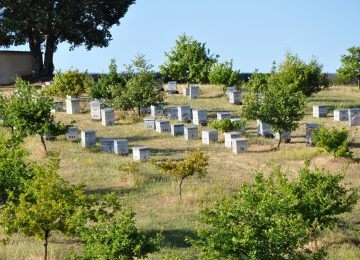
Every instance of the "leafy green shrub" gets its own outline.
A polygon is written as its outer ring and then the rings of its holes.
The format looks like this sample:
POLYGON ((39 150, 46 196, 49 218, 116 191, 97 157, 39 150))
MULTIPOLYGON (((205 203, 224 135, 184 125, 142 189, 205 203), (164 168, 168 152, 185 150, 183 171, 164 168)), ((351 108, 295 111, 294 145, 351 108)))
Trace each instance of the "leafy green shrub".
POLYGON ((316 231, 325 227, 332 228, 337 221, 336 216, 342 213, 351 211, 356 204, 359 197, 357 190, 347 188, 340 184, 343 179, 344 175, 332 175, 322 170, 309 171, 308 165, 299 171, 300 180, 290 181, 282 171, 277 167, 266 180, 261 172, 256 175, 253 184, 242 184, 238 192, 233 195, 220 199, 213 208, 205 208, 198 217, 198 221, 203 224, 198 230, 198 239, 189 241, 202 251, 206 259, 304 259, 311 257, 318 259, 325 254, 325 250, 311 252, 307 247, 308 243, 316 241, 316 231))
POLYGON ((219 120, 214 120, 214 121, 210 123, 210 127, 221 132, 239 131, 246 125, 246 121, 242 119, 242 120, 231 122, 231 120, 227 118, 219 120))
POLYGON ((349 149, 349 140, 348 142, 349 135, 349 131, 343 128, 340 131, 334 128, 329 130, 324 127, 325 126, 321 126, 317 128, 318 132, 312 132, 312 139, 317 147, 322 148, 328 152, 333 154, 335 158, 345 157, 350 158, 352 157, 352 153, 349 149))
POLYGON ((116 93, 121 92, 121 91, 124 87, 126 83, 126 78, 122 75, 117 73, 117 69, 116 60, 112 59, 109 66, 109 73, 101 76, 100 77, 96 83, 91 86, 89 95, 94 99, 113 99, 116 93))
POLYGON ((238 85, 237 84, 239 80, 239 70, 233 71, 232 65, 233 67, 233 62, 232 60, 230 61, 226 61, 221 63, 217 63, 212 66, 209 73, 209 77, 210 83, 215 84, 220 84, 225 86, 225 87, 234 85, 238 85))
POLYGON ((72 70, 70 69, 63 73, 60 70, 56 72, 55 76, 54 76, 52 85, 47 89, 46 88, 45 93, 62 97, 66 97, 66 95, 77 96, 87 92, 91 87, 94 83, 93 79, 86 73, 79 73, 78 69, 72 70))

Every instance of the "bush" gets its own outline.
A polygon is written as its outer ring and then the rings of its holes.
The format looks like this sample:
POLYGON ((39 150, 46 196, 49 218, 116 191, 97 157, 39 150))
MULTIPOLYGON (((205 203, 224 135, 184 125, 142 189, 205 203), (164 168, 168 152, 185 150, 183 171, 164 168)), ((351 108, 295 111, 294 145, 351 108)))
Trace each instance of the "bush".
POLYGON ((246 121, 245 120, 241 120, 233 122, 230 121, 232 120, 225 118, 227 119, 216 120, 210 123, 210 127, 221 132, 239 131, 242 128, 246 125, 246 121))
POLYGON ((226 87, 234 85, 238 85, 237 84, 239 80, 239 71, 233 71, 233 67, 232 69, 233 64, 232 59, 230 62, 226 61, 222 63, 217 63, 212 66, 209 73, 209 77, 210 83, 215 84, 220 84, 225 86, 226 87))
POLYGON ((349 135, 349 131, 343 128, 340 131, 334 128, 329 130, 324 127, 325 126, 321 126, 317 128, 318 132, 312 132, 312 139, 317 147, 323 148, 325 150, 330 153, 332 153, 335 158, 342 158, 340 157, 351 158, 353 153, 349 150, 349 140, 348 142, 349 135))
POLYGON ((52 85, 45 91, 47 94, 54 95, 62 97, 66 97, 68 95, 73 96, 77 96, 87 92, 91 87, 94 83, 93 79, 86 73, 81 73, 76 69, 74 70, 68 70, 64 73, 61 73, 61 71, 57 71, 53 79, 52 85))

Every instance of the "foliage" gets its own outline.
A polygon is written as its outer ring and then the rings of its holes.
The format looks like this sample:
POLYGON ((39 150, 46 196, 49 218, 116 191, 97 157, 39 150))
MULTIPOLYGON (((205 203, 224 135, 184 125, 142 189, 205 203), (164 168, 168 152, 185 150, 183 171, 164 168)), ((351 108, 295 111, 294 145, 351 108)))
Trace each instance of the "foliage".
MULTIPOLYGON (((297 87, 294 83, 286 83, 279 78, 278 74, 273 73, 267 77, 267 86, 262 81, 260 86, 252 85, 253 87, 248 88, 248 92, 244 96, 244 100, 241 112, 244 117, 250 120, 254 120, 258 119, 265 123, 269 124, 275 132, 279 132, 281 137, 282 133, 287 131, 291 132, 297 128, 301 119, 303 118, 304 114, 303 108, 307 99, 302 92, 297 87), (262 88, 262 93, 257 91, 262 88)), ((278 147, 280 146, 281 138, 279 138, 278 147)))
POLYGON ((206 48, 206 44, 197 41, 192 38, 187 36, 184 34, 179 36, 178 40, 176 40, 176 44, 174 48, 169 51, 171 52, 165 53, 167 60, 164 64, 160 66, 160 72, 167 77, 171 78, 171 79, 185 82, 200 83, 204 83, 208 82, 209 71, 212 66, 216 61, 218 57, 210 54, 210 50, 206 48))
POLYGON ((14 193, 9 193, 9 200, 2 209, 0 213, 0 222, 3 227, 6 234, 10 235, 19 232, 31 237, 36 237, 44 240, 45 254, 45 260, 47 255, 47 249, 48 239, 52 231, 59 231, 67 235, 74 235, 76 226, 74 217, 79 206, 83 205, 85 196, 82 191, 82 187, 71 185, 59 177, 56 172, 60 160, 54 157, 49 165, 45 167, 41 166, 34 167, 34 177, 26 182, 24 191, 17 199, 14 193))
POLYGON ((46 88, 45 93, 62 97, 66 97, 67 95, 72 96, 78 96, 88 91, 94 83, 92 78, 86 73, 88 72, 83 73, 79 73, 78 69, 72 70, 70 69, 63 73, 60 70, 56 72, 55 76, 54 76, 52 85, 47 89, 46 88))
POLYGON ((213 64, 211 68, 209 73, 209 77, 210 83, 215 84, 221 84, 225 86, 226 87, 230 86, 237 85, 237 84, 239 80, 239 76, 240 72, 237 70, 234 71, 232 67, 233 67, 233 62, 232 60, 230 61, 226 61, 221 63, 217 63, 213 64))
POLYGON ((327 130, 324 126, 319 126, 316 131, 312 132, 312 139, 316 146, 322 148, 328 152, 334 154, 332 155, 336 158, 344 157, 351 158, 352 154, 349 148, 349 131, 344 128, 338 130, 335 128, 327 130))
POLYGON ((244 88, 255 91, 255 92, 260 93, 267 89, 268 82, 267 84, 268 80, 269 74, 259 73, 256 69, 253 74, 251 76, 245 84, 244 82, 244 88))
POLYGON ((154 73, 151 71, 152 65, 148 64, 143 54, 137 54, 131 64, 127 68, 129 73, 133 75, 131 79, 127 81, 125 88, 121 93, 117 93, 111 105, 116 109, 130 110, 131 109, 137 109, 139 116, 141 107, 148 107, 155 104, 163 102, 164 98, 164 92, 159 91, 158 87, 161 83, 161 81, 155 78, 154 73))
POLYGON ((182 192, 182 185, 184 180, 189 177, 193 176, 197 176, 200 178, 204 177, 207 173, 208 162, 209 156, 203 152, 199 150, 195 150, 190 153, 187 153, 186 159, 177 162, 172 160, 168 160, 164 162, 159 162, 151 161, 162 173, 167 174, 179 181, 179 195, 181 198, 182 192))
POLYGON ((227 118, 219 120, 215 120, 210 123, 210 127, 221 132, 225 132, 238 131, 243 128, 246 124, 246 120, 242 119, 238 121, 231 122, 231 120, 227 118))
POLYGON ((342 55, 341 57, 341 61, 342 65, 341 66, 337 71, 338 72, 340 77, 344 79, 348 79, 355 78, 357 81, 358 86, 360 87, 360 47, 352 46, 354 47, 349 48, 348 50, 349 54, 347 55, 342 55))
POLYGON ((14 144, 11 139, 5 139, 5 137, 0 134, 0 205, 5 204, 8 199, 8 194, 11 193, 13 200, 18 200, 20 194, 24 192, 24 183, 33 177, 33 165, 25 159, 27 154, 24 149, 19 146, 19 144, 14 144))
POLYGON ((311 252, 305 248, 307 244, 315 239, 314 234, 317 228, 324 227, 332 227, 331 223, 335 223, 335 216, 352 210, 358 199, 357 191, 345 188, 339 183, 343 179, 343 175, 330 175, 321 170, 310 171, 308 165, 300 171, 300 178, 296 181, 290 181, 278 166, 266 180, 261 172, 256 175, 253 184, 243 184, 235 194, 219 200, 213 208, 205 208, 197 218, 203 225, 198 231, 199 239, 190 241, 203 252, 208 259, 236 259, 240 258, 255 259, 293 259, 314 256, 325 252, 311 252))
POLYGON ((153 238, 146 237, 137 230, 134 220, 135 214, 132 210, 123 208, 118 201, 114 194, 107 194, 100 199, 96 199, 89 210, 84 211, 80 216, 80 223, 78 226, 78 230, 81 240, 85 245, 82 259, 131 259, 144 257, 149 253, 159 250, 158 247, 162 237, 158 235, 153 238))
POLYGON ((53 100, 45 96, 38 95, 33 87, 29 83, 18 78, 15 84, 16 89, 11 97, 5 99, 6 101, 5 106, 1 109, 3 120, 3 125, 9 127, 16 128, 14 134, 20 138, 24 138, 28 136, 37 134, 40 135, 45 152, 47 150, 43 136, 47 134, 57 135, 65 132, 66 128, 61 122, 55 123, 54 116, 51 112, 51 109, 54 105, 53 100))
POLYGON ((295 86, 297 91, 302 91, 304 95, 309 96, 313 93, 320 91, 322 87, 327 87, 329 84, 326 78, 326 75, 322 74, 322 70, 323 66, 314 58, 307 64, 303 61, 296 55, 292 55, 289 51, 286 55, 285 62, 281 63, 277 71, 279 76, 279 80, 283 82, 283 84, 291 84, 295 86))
POLYGON ((116 60, 112 59, 109 66, 109 73, 101 76, 96 83, 91 86, 90 91, 90 96, 94 99, 113 99, 115 95, 115 93, 119 93, 125 87, 126 81, 125 77, 122 75, 118 74, 117 69, 116 60))
POLYGON ((107 47, 112 37, 110 29, 113 25, 120 25, 120 20, 126 13, 129 6, 135 3, 135 0, 126 0, 114 1, 100 0, 94 1, 90 0, 52 1, 39 1, 25 0, 21 1, 5 0, 0 0, 0 46, 8 47, 28 44, 37 64, 37 71, 41 74, 48 75, 52 75, 54 67, 53 62, 53 55, 56 50, 59 43, 67 42, 71 45, 70 49, 83 45, 89 50, 95 47, 107 47), (44 52, 44 61, 43 63, 42 52, 44 52))

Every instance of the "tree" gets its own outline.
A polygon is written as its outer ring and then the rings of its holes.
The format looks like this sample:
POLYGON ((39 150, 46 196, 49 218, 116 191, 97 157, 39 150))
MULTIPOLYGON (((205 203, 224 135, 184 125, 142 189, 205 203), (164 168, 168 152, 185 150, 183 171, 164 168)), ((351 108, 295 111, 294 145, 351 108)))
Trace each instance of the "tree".
POLYGON ((69 69, 64 73, 57 71, 53 79, 53 83, 51 84, 49 88, 45 89, 44 92, 50 95, 61 96, 59 97, 65 98, 67 95, 72 96, 78 96, 84 93, 88 92, 88 91, 94 83, 92 78, 86 73, 88 72, 83 73, 79 73, 78 69, 73 70, 69 69))
POLYGON ((110 100, 114 98, 116 93, 120 93, 125 87, 127 79, 125 77, 117 73, 117 67, 115 59, 112 59, 109 66, 109 73, 104 75, 101 75, 97 82, 90 88, 90 96, 94 99, 108 99, 110 100))
POLYGON ((210 50, 206 48, 206 44, 197 41, 192 38, 187 36, 184 34, 179 36, 178 40, 176 40, 176 45, 169 53, 165 52, 167 60, 164 64, 160 66, 160 72, 167 77, 181 81, 189 83, 189 82, 198 83, 204 83, 208 82, 208 77, 211 66, 215 63, 218 57, 217 55, 210 54, 210 50))
POLYGON ((277 72, 279 76, 279 80, 283 81, 285 85, 286 84, 295 84, 298 90, 302 91, 304 95, 309 96, 313 93, 320 91, 322 87, 327 87, 329 84, 324 74, 322 74, 322 70, 323 66, 314 58, 307 64, 298 57, 298 55, 292 55, 289 51, 286 55, 285 61, 279 65, 277 72))
POLYGON ((239 70, 233 70, 233 62, 232 60, 230 61, 226 61, 221 63, 217 63, 213 64, 211 68, 209 73, 209 77, 210 83, 215 84, 220 84, 225 86, 226 87, 235 85, 238 83, 240 74, 239 70))
POLYGON ((129 6, 136 2, 133 0, 125 0, 111 1, 101 0, 93 1, 89 0, 73 1, 54 1, 44 0, 34 1, 28 0, 22 1, 4 0, 0 0, 0 45, 6 47, 22 45, 28 43, 31 51, 36 61, 37 73, 48 76, 52 75, 54 69, 53 60, 53 55, 57 48, 57 45, 62 42, 67 42, 71 44, 70 50, 83 44, 89 50, 95 47, 107 47, 111 38, 110 28, 114 25, 120 25, 120 20, 126 13, 129 6), (45 52, 43 62, 42 51, 43 47, 45 52))
POLYGON ((74 217, 79 208, 84 204, 85 196, 81 186, 77 186, 71 185, 59 177, 56 172, 59 161, 57 158, 52 158, 51 162, 47 167, 39 166, 34 167, 34 177, 25 183, 25 188, 24 193, 20 194, 19 199, 15 199, 13 192, 9 194, 9 201, 5 204, 0 213, 0 222, 3 227, 6 234, 10 235, 19 232, 31 237, 36 237, 44 240, 44 259, 47 260, 48 248, 48 240, 52 231, 59 231, 66 235, 74 235, 76 230, 76 222, 74 217))
POLYGON ((344 157, 351 158, 352 154, 349 148, 349 131, 344 128, 338 131, 336 128, 331 129, 327 129, 323 126, 319 126, 316 131, 312 132, 312 139, 317 147, 323 148, 325 150, 330 153, 332 153, 335 158, 339 158, 344 157))
POLYGON ((253 81, 261 83, 261 85, 249 85, 248 91, 245 95, 241 112, 244 117, 250 120, 258 119, 265 123, 269 124, 273 129, 275 131, 279 132, 280 136, 277 147, 280 147, 282 133, 287 131, 291 132, 297 128, 301 119, 303 118, 304 114, 303 108, 307 100, 301 90, 300 91, 295 83, 287 83, 280 79, 279 81, 278 74, 272 73, 266 80, 266 84, 262 81, 253 81))
POLYGON ((340 77, 344 79, 348 79, 355 78, 357 81, 357 83, 360 90, 360 47, 356 47, 354 46, 348 49, 349 54, 347 55, 342 55, 341 57, 341 61, 342 65, 341 66, 337 71, 338 72, 340 77))
POLYGON ((227 118, 224 119, 219 120, 215 120, 210 123, 210 127, 221 132, 239 131, 243 128, 244 128, 246 124, 246 120, 240 119, 242 120, 231 122, 231 120, 227 118))
POLYGON ((117 198, 114 194, 107 194, 101 198, 94 200, 92 206, 84 211, 79 215, 77 229, 81 239, 85 246, 82 259, 131 259, 144 257, 149 253, 160 250, 158 247, 162 237, 158 235, 153 238, 147 237, 139 232, 136 227, 134 219, 135 214, 131 209, 127 209, 120 205, 117 198))
POLYGON ((209 156, 205 154, 199 150, 195 150, 187 155, 186 159, 178 162, 172 160, 168 160, 164 162, 153 162, 156 167, 163 173, 171 176, 178 180, 179 184, 179 195, 181 199, 182 193, 182 185, 184 180, 189 177, 194 176, 198 176, 199 178, 204 177, 207 173, 208 162, 209 156))
POLYGON ((210 259, 239 259, 301 259, 311 256, 322 255, 324 251, 312 252, 306 249, 306 245, 317 238, 313 236, 318 228, 333 227, 338 215, 345 212, 350 212, 356 204, 359 197, 356 190, 340 185, 343 175, 333 175, 318 169, 311 171, 307 165, 299 171, 299 180, 290 181, 279 167, 275 168, 268 179, 263 178, 263 172, 256 175, 252 184, 242 184, 240 188, 235 194, 219 200, 213 208, 206 208, 198 215, 198 220, 203 226, 198 229, 198 240, 190 241, 210 259))
POLYGON ((155 104, 162 103, 164 99, 164 93, 158 90, 158 88, 161 83, 161 81, 155 78, 154 74, 151 70, 154 65, 150 65, 143 54, 137 54, 131 64, 127 66, 127 70, 130 75, 133 75, 126 83, 125 89, 118 88, 118 90, 112 103, 112 107, 116 109, 125 109, 123 110, 137 109, 138 115, 141 115, 141 107, 148 107, 155 104))
POLYGON ((36 94, 34 87, 27 82, 17 78, 15 85, 16 89, 10 98, 6 98, 5 106, 0 111, 2 113, 0 116, 3 117, 3 125, 15 129, 14 134, 20 138, 24 138, 36 134, 40 135, 40 139, 46 153, 47 150, 44 137, 45 134, 49 134, 56 135, 64 132, 66 128, 61 122, 55 123, 54 116, 51 112, 51 109, 54 105, 52 99, 36 94))
POLYGON ((20 194, 24 192, 24 183, 33 177, 33 164, 26 160, 26 156, 27 154, 24 149, 20 147, 17 143, 13 144, 13 140, 4 138, 6 137, 0 135, 0 205, 5 204, 8 200, 8 196, 10 192, 12 195, 12 199, 18 199, 20 194))

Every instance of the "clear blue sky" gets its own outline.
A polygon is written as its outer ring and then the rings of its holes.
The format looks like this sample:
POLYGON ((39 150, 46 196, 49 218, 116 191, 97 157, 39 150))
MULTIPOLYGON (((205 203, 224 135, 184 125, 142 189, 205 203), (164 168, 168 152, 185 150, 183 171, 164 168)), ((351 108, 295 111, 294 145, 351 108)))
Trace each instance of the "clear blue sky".
POLYGON ((156 68, 165 61, 164 52, 170 50, 174 45, 178 35, 185 33, 199 41, 206 42, 212 53, 219 54, 221 60, 233 59, 235 68, 243 72, 251 72, 257 69, 264 72, 270 71, 273 59, 278 62, 283 60, 287 50, 298 54, 303 60, 308 61, 314 56, 324 65, 324 72, 335 72, 340 65, 340 55, 346 53, 346 49, 355 45, 360 46, 360 0, 222 0, 137 0, 122 20, 120 26, 111 28, 113 38, 108 48, 95 48, 89 51, 82 47, 69 52, 69 45, 65 43, 60 44, 54 59, 56 69, 64 70, 72 67, 91 72, 106 72, 111 58, 116 58, 119 69, 123 69, 122 64, 128 64, 137 52, 142 52, 156 68))

